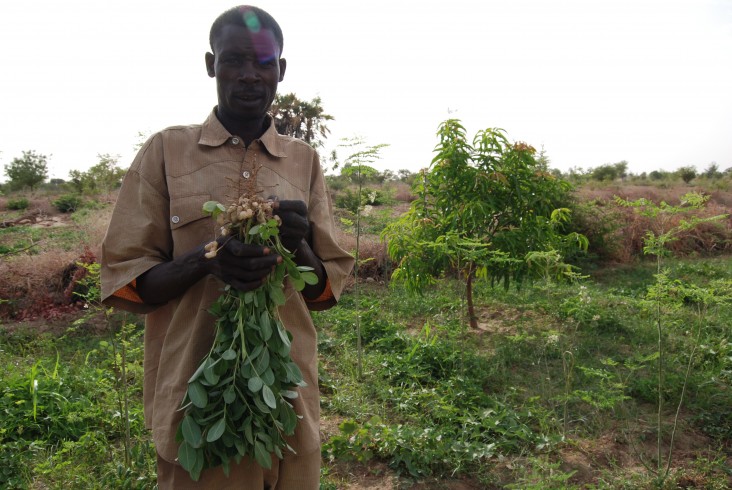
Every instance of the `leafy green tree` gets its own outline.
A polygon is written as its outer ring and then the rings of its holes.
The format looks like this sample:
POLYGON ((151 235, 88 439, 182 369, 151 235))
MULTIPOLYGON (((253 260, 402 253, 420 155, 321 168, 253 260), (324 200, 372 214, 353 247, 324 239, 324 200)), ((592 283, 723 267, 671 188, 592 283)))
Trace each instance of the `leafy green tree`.
POLYGON ((467 308, 471 327, 477 327, 472 295, 472 287, 475 277, 489 277, 508 286, 511 279, 519 281, 541 268, 540 276, 547 277, 550 267, 554 276, 565 276, 574 272, 559 260, 577 246, 587 248, 587 239, 577 234, 563 234, 562 229, 569 217, 569 209, 559 207, 568 198, 569 184, 544 171, 534 157, 535 149, 524 143, 509 143, 501 129, 488 129, 478 132, 471 146, 466 139, 465 129, 458 120, 451 119, 444 122, 437 131, 440 141, 430 168, 424 170, 416 180, 414 191, 418 197, 402 217, 387 227, 382 235, 388 242, 388 252, 398 265, 393 274, 393 280, 404 280, 411 291, 419 292, 443 273, 457 270, 465 284, 467 308))
POLYGON ((378 170, 365 164, 354 164, 349 161, 347 161, 341 170, 341 175, 346 177, 354 183, 362 185, 366 183, 378 180, 380 174, 378 170))
POLYGON ((392 182, 393 181, 398 180, 396 173, 389 169, 385 169, 385 170, 381 172, 380 177, 381 182, 384 183, 392 182))
POLYGON ((70 184, 77 193, 90 195, 108 193, 120 186, 126 170, 119 168, 117 163, 120 155, 98 154, 99 163, 93 166, 86 172, 75 170, 70 171, 70 184))
POLYGON ((664 179, 668 177, 668 172, 666 172, 662 170, 654 170, 650 172, 648 176, 649 176, 650 180, 655 181, 659 181, 664 179))
POLYGON ((613 165, 616 169, 617 175, 621 180, 625 180, 628 175, 628 162, 624 160, 618 162, 613 165))
POLYGON ((13 159, 10 164, 5 165, 5 174, 10 179, 8 184, 11 190, 18 190, 28 187, 32 191, 38 185, 44 182, 48 175, 47 156, 31 150, 22 152, 22 157, 13 159))
POLYGON ((719 171, 719 167, 716 162, 711 162, 704 171, 703 174, 706 178, 711 179, 721 178, 723 174, 719 171))
POLYGON ((679 168, 676 172, 677 176, 682 179, 684 183, 688 184, 697 177, 697 173, 695 167, 691 166, 686 166, 679 168))
POLYGON ((547 155, 545 149, 542 144, 541 150, 540 148, 537 158, 536 156, 536 161, 538 166, 542 171, 547 172, 549 171, 549 166, 551 161, 547 155))
POLYGON ((606 164, 595 168, 591 171, 590 176, 593 180, 602 181, 613 181, 619 178, 624 180, 627 176, 628 165, 627 161, 622 161, 614 164, 606 164))
POLYGON ((400 169, 397 173, 398 177, 402 182, 409 183, 413 182, 415 174, 410 171, 411 170, 405 169, 400 169))
POLYGON ((310 101, 302 101, 293 93, 282 95, 277 94, 270 110, 274 120, 275 127, 279 133, 301 139, 316 148, 322 145, 330 131, 326 126, 326 122, 335 119, 330 115, 326 114, 322 106, 320 97, 316 97, 310 101))
POLYGON ((613 165, 608 164, 602 165, 593 169, 590 175, 593 180, 601 181, 614 181, 617 177, 617 171, 613 165))

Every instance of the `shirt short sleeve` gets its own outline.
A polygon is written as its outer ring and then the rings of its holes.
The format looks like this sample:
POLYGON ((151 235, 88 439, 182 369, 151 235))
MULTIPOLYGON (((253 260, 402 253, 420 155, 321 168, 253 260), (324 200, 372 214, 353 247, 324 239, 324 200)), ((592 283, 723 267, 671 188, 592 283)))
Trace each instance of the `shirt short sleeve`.
POLYGON ((117 307, 136 313, 148 313, 156 308, 156 305, 145 305, 137 296, 134 288, 136 278, 159 263, 171 260, 172 250, 172 242, 169 221, 169 201, 165 183, 162 145, 157 136, 153 136, 142 148, 125 177, 102 246, 102 266, 101 271, 102 301, 105 305, 117 307))

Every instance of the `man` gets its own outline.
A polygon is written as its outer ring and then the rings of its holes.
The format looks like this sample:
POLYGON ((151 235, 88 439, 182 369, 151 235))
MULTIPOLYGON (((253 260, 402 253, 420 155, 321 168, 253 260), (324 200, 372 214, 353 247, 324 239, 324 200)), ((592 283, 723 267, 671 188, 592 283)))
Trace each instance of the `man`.
POLYGON ((108 305, 146 314, 144 402, 146 425, 151 428, 158 455, 158 488, 317 489, 319 484, 320 454, 316 335, 308 310, 327 309, 336 303, 354 259, 337 245, 330 201, 316 152, 304 142, 277 134, 271 117, 267 113, 286 68, 281 29, 269 14, 253 6, 240 6, 221 14, 210 28, 211 52, 205 55, 207 74, 216 79, 218 104, 202 125, 171 127, 152 136, 141 149, 125 177, 103 246, 102 267, 102 299, 108 305), (205 469, 196 483, 177 462, 176 430, 183 414, 179 410, 188 380, 212 345, 214 317, 206 311, 226 284, 244 291, 258 288, 281 258, 268 249, 229 239, 214 258, 205 259, 203 245, 213 239, 214 222, 201 211, 203 203, 212 199, 227 204, 254 174, 263 196, 275 196, 279 200, 280 232, 285 247, 295 252, 296 263, 312 267, 320 280, 299 293, 286 287, 287 302, 279 311, 283 324, 293 335, 291 358, 301 367, 306 384, 293 405, 302 418, 290 443, 298 453, 280 461, 274 456, 272 470, 265 470, 247 457, 239 465, 232 463, 228 479, 220 468, 205 469))

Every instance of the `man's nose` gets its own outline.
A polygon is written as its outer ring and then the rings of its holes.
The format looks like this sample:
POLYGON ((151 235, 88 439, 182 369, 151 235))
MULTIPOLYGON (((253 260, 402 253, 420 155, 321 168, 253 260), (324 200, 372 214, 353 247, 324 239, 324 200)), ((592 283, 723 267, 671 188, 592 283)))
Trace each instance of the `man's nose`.
POLYGON ((254 64, 250 63, 245 63, 242 67, 239 73, 238 80, 243 83, 255 83, 260 80, 259 74, 254 64))

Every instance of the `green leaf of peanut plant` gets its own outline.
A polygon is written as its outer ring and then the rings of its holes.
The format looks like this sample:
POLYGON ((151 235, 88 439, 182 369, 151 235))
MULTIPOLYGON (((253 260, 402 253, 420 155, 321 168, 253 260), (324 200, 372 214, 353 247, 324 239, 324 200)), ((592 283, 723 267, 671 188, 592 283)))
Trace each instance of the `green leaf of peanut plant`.
POLYGON ((318 277, 315 273, 311 272, 302 272, 301 275, 302 280, 307 284, 312 285, 314 285, 318 283, 318 277))
POLYGON ((305 386, 301 372, 290 356, 291 334, 284 329, 277 308, 285 304, 284 283, 286 277, 295 278, 297 290, 317 279, 310 268, 298 268, 292 255, 280 246, 278 225, 272 214, 271 204, 256 197, 243 196, 226 206, 212 200, 204 205, 203 212, 218 218, 217 222, 228 235, 245 243, 269 247, 282 256, 283 260, 267 278, 267 283, 254 291, 240 292, 227 285, 208 311, 216 318, 214 339, 209 351, 189 380, 186 395, 182 401, 184 416, 175 438, 179 443, 179 460, 193 480, 198 480, 203 468, 220 467, 227 474, 232 460, 238 462, 244 456, 254 459, 264 468, 271 468, 273 455, 282 459, 284 450, 292 450, 285 438, 294 434, 298 416, 285 399, 297 398, 297 386, 305 386))
POLYGON ((178 461, 183 468, 190 472, 193 467, 195 466, 198 453, 191 445, 184 441, 180 446, 178 452, 178 461))
POLYGON ((190 383, 188 387, 188 395, 193 405, 199 408, 202 408, 206 406, 208 402, 208 394, 200 383, 196 381, 197 382, 190 383))
POLYGON ((203 442, 201 430, 198 424, 194 420, 191 416, 185 416, 182 422, 182 432, 185 442, 189 444, 193 448, 199 448, 203 442))
POLYGON ((203 213, 210 215, 215 218, 221 213, 226 211, 225 207, 220 203, 216 201, 206 201, 203 206, 203 213))
POLYGON ((210 429, 207 434, 206 439, 207 442, 213 442, 218 440, 223 434, 226 427, 226 420, 225 415, 215 423, 210 429))

